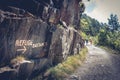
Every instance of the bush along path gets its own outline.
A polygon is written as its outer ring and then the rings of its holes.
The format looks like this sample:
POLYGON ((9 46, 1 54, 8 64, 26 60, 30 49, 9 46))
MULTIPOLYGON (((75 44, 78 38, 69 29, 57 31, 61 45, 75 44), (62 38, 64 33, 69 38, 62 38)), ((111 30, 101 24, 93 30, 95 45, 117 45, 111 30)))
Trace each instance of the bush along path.
POLYGON ((68 77, 64 79, 66 80, 120 80, 120 55, 112 54, 109 53, 102 49, 98 47, 92 46, 94 45, 89 45, 88 47, 87 45, 88 51, 88 53, 86 61, 84 62, 82 66, 77 69, 74 74, 73 74, 68 77))

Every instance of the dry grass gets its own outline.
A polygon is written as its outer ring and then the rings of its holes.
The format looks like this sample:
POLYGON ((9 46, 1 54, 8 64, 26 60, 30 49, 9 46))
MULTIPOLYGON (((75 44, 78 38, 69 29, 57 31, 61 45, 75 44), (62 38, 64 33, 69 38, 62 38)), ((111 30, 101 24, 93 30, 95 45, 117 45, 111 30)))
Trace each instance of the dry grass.
POLYGON ((25 57, 21 56, 17 56, 16 58, 12 59, 10 63, 13 64, 19 63, 24 61, 25 59, 25 57))
POLYGON ((86 58, 87 48, 85 48, 81 50, 79 54, 72 56, 68 57, 67 60, 62 63, 60 63, 56 66, 52 68, 51 68, 46 72, 49 72, 52 76, 53 77, 57 80, 64 80, 62 79, 66 77, 75 71, 82 63, 85 59, 86 58))
POLYGON ((114 50, 108 47, 102 46, 99 47, 101 48, 112 54, 119 54, 119 51, 114 50))

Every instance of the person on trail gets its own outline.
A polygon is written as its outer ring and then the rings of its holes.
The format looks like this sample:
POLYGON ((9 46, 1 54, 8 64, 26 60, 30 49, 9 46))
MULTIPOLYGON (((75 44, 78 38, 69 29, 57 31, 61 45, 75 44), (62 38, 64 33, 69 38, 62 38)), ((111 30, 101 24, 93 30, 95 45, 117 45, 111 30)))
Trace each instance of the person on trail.
POLYGON ((92 45, 92 39, 89 40, 91 45, 92 45))
POLYGON ((88 44, 88 39, 86 39, 86 43, 88 44))

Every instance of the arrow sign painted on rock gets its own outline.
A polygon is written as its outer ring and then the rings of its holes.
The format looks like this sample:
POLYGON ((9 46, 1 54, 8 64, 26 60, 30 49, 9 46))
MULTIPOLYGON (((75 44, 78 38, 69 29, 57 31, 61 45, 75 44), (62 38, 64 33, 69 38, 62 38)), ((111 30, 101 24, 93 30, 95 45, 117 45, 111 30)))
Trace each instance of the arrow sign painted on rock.
POLYGON ((22 53, 25 53, 27 49, 25 48, 27 47, 23 46, 23 49, 17 49, 17 51, 22 51, 22 53))

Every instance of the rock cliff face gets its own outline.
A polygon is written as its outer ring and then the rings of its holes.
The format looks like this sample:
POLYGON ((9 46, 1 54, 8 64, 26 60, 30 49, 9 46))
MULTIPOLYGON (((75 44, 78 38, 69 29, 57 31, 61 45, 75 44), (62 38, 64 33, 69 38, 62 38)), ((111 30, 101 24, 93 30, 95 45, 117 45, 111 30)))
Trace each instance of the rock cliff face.
POLYGON ((83 46, 84 48, 84 43, 78 31, 80 28, 79 24, 80 20, 80 16, 84 10, 84 5, 82 4, 82 0, 1 0, 0 3, 0 80, 26 80, 26 79, 30 80, 36 76, 43 73, 45 70, 53 65, 57 64, 62 61, 66 59, 69 55, 73 55, 79 53, 79 52, 83 46), (15 58, 18 57, 20 58, 15 58), (23 58, 25 59, 20 59, 23 58))

